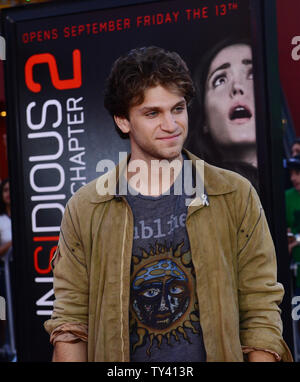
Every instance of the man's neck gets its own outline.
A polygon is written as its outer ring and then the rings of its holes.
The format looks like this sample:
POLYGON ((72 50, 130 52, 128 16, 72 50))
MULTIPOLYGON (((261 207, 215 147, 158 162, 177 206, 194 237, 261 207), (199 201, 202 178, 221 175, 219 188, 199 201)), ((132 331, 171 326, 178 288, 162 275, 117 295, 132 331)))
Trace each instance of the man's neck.
POLYGON ((131 157, 127 168, 127 180, 130 186, 131 187, 143 195, 156 196, 163 194, 169 190, 182 169, 183 161, 183 157, 181 153, 177 158, 171 160, 167 159, 157 159, 153 158, 149 159, 140 159, 135 157, 131 157))

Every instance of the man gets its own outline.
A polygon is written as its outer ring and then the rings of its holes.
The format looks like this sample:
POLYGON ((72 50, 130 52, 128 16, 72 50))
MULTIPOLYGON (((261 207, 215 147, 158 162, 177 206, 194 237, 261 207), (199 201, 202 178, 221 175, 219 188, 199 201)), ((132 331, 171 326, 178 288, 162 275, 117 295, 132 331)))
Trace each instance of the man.
POLYGON ((300 138, 296 138, 293 143, 291 149, 291 153, 292 157, 294 157, 300 154, 300 138))
MULTIPOLYGON (((294 260, 299 263, 300 261, 300 242, 296 239, 300 233, 300 156, 296 156, 287 160, 287 168, 289 169, 290 179, 293 187, 289 189, 285 192, 286 206, 286 218, 288 230, 289 242, 289 251, 292 255, 294 260)), ((296 283, 296 287, 299 292, 300 286, 300 272, 297 272, 296 283)))
MULTIPOLYGON (((290 180, 293 186, 293 187, 285 191, 286 211, 286 221, 288 229, 288 247, 293 265, 296 265, 293 281, 293 290, 292 292, 293 296, 300 296, 300 156, 296 154, 296 156, 287 160, 287 167, 289 171, 290 180)), ((294 326, 295 334, 295 344, 297 347, 297 353, 300 354, 300 329, 299 322, 294 326)))
POLYGON ((122 135, 130 138, 131 156, 115 169, 80 189, 68 202, 62 224, 58 249, 53 259, 55 298, 53 317, 44 324, 54 345, 53 361, 243 361, 245 356, 250 361, 291 360, 291 355, 282 337, 282 327, 278 305, 283 295, 283 287, 276 282, 276 262, 273 244, 258 197, 248 181, 236 174, 206 164, 182 148, 188 132, 187 107, 195 92, 187 66, 177 54, 155 47, 134 49, 115 62, 107 82, 105 104, 122 135), (185 181, 188 168, 182 165, 185 159, 193 162, 193 180, 197 183, 201 169, 198 162, 204 166, 204 193, 189 199, 187 188, 179 195, 174 191, 179 174, 173 171, 167 181, 162 171, 168 162, 180 163, 181 177, 185 181), (136 175, 129 167, 139 160, 141 170, 137 181, 136 175), (162 162, 162 170, 151 167, 158 160, 162 162), (124 193, 124 182, 129 192, 124 193))

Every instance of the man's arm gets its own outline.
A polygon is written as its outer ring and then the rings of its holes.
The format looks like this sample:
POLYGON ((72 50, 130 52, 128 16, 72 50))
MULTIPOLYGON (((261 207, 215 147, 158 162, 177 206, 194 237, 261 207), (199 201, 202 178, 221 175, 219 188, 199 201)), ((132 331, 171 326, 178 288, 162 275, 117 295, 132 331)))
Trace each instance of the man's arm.
POLYGON ((249 362, 270 361, 273 357, 272 352, 278 354, 283 361, 292 361, 292 356, 287 346, 282 337, 282 324, 279 305, 281 303, 284 291, 282 285, 277 282, 277 268, 275 250, 274 246, 263 210, 259 199, 255 191, 252 187, 247 199, 247 207, 240 225, 238 237, 238 277, 239 283, 238 287, 239 295, 240 327, 240 333, 241 343, 243 347, 256 348, 254 352, 249 353, 248 358, 249 362), (270 353, 262 351, 267 349, 270 353))
POLYGON ((52 362, 87 362, 87 343, 82 341, 78 341, 80 342, 73 343, 61 342, 57 342, 54 347, 52 362))
POLYGON ((263 351, 253 351, 248 354, 248 361, 251 362, 276 362, 275 358, 272 353, 267 352, 263 351))
POLYGON ((53 274, 53 279, 55 298, 51 319, 47 320, 44 324, 45 328, 50 335, 50 341, 55 347, 53 358, 54 361, 86 361, 87 357, 87 348, 86 344, 88 337, 88 275, 86 261, 86 253, 81 240, 80 228, 78 222, 78 217, 76 213, 76 204, 70 200, 66 207, 61 226, 60 236, 58 246, 51 263, 53 274))
POLYGON ((10 241, 6 243, 1 246, 0 247, 0 257, 4 256, 10 248, 12 245, 12 241, 10 241))
POLYGON ((292 251, 294 247, 299 246, 299 242, 296 239, 295 235, 292 233, 291 228, 289 228, 287 229, 288 245, 288 249, 290 256, 292 253, 292 251))

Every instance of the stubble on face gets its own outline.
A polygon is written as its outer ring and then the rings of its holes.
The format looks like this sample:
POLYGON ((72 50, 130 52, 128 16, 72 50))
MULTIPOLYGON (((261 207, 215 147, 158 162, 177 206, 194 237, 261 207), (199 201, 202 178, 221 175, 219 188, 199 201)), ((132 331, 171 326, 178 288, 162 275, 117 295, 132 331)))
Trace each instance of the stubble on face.
POLYGON ((152 160, 166 160, 171 161, 175 159, 181 159, 181 153, 183 145, 187 136, 188 126, 187 106, 184 98, 175 87, 163 87, 159 85, 145 91, 143 103, 132 107, 129 113, 129 134, 131 145, 132 159, 142 159, 148 162, 152 160))

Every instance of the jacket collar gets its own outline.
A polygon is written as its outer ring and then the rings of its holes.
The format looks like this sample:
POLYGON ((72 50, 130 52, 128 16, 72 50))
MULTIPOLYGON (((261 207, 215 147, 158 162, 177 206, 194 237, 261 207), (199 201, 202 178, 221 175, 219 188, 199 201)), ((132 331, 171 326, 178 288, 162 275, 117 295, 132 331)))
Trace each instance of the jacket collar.
POLYGON ((204 184, 205 190, 207 195, 220 195, 230 193, 236 190, 236 185, 231 183, 226 175, 229 171, 211 165, 205 162, 194 155, 185 149, 183 150, 192 161, 194 169, 196 166, 196 161, 201 161, 204 165, 204 184))
MULTIPOLYGON (((188 158, 192 161, 193 171, 197 171, 196 162, 201 165, 198 167, 204 166, 204 185, 205 193, 204 197, 209 196, 226 194, 235 191, 236 186, 230 183, 225 173, 227 171, 208 164, 191 153, 187 150, 183 149, 188 158)), ((95 187, 91 188, 90 202, 95 203, 99 203, 107 201, 119 196, 120 176, 126 171, 130 157, 130 153, 126 158, 121 161, 115 168, 101 176, 94 182, 95 187)))

